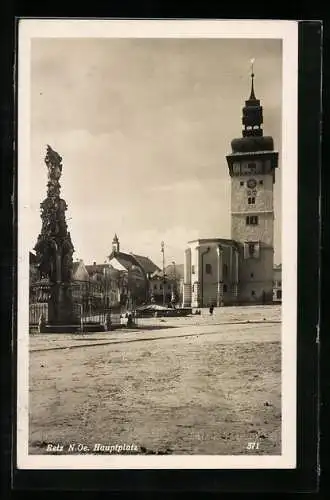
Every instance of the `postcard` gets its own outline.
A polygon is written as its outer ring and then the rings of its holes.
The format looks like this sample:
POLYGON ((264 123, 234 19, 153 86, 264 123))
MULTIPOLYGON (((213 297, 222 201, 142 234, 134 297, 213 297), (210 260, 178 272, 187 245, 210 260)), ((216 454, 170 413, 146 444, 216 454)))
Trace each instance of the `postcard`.
POLYGON ((296 468, 297 159, 298 24, 294 21, 168 20, 98 20, 20 19, 18 34, 18 213, 17 468, 24 469, 289 469, 296 468))

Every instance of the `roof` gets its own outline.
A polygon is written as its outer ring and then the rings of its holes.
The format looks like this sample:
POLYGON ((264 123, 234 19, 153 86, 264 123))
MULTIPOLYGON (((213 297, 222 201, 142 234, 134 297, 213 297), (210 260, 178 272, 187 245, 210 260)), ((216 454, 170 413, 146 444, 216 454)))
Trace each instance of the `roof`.
POLYGON ((138 255, 131 253, 128 254, 123 252, 112 252, 109 257, 109 261, 114 258, 123 266, 128 269, 134 266, 142 267, 146 274, 152 273, 161 270, 147 257, 138 255))
POLYGON ((104 270, 107 270, 107 276, 115 278, 118 274, 118 270, 112 267, 111 265, 107 264, 95 264, 91 265, 86 265, 85 268, 90 276, 94 275, 95 273, 104 275, 104 270))
POLYGON ((30 265, 32 264, 36 264, 37 262, 37 258, 35 254, 30 251, 29 254, 29 261, 30 265))
POLYGON ((147 257, 134 254, 132 254, 134 257, 144 269, 146 273, 152 273, 159 270, 161 269, 156 265, 147 257))
POLYGON ((193 243, 217 243, 227 244, 235 246, 237 245, 237 242, 236 241, 232 239, 218 238, 206 238, 204 239, 199 239, 188 241, 188 244, 193 243))
POLYGON ((103 273, 104 271, 104 269, 108 269, 109 268, 109 264, 94 264, 90 265, 85 265, 85 267, 88 273, 91 274, 95 273, 95 272, 99 273, 103 273))
POLYGON ((133 255, 124 253, 125 252, 112 252, 110 256, 109 257, 109 261, 113 260, 111 259, 116 259, 119 263, 127 269, 131 267, 132 265, 136 265, 138 264, 136 260, 133 255))

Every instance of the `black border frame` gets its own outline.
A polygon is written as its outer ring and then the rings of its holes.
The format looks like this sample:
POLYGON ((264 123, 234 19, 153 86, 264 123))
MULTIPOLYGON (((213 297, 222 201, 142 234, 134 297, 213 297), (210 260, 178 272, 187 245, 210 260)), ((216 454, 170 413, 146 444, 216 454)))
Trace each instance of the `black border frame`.
MULTIPOLYGON (((298 374, 297 407, 297 470, 138 470, 77 470, 15 470, 16 457, 15 444, 16 420, 16 360, 12 355, 12 363, 8 366, 6 359, 2 359, 2 380, 12 379, 12 386, 6 384, 4 395, 8 404, 5 418, 1 420, 6 432, 2 434, 2 450, 7 466, 1 473, 11 475, 11 489, 22 491, 33 490, 82 490, 122 492, 181 492, 185 491, 198 492, 314 492, 318 490, 319 478, 319 368, 320 346, 318 338, 320 287, 319 281, 320 249, 319 200, 320 192, 321 144, 321 111, 322 23, 318 21, 300 21, 299 26, 298 124, 298 333, 297 368, 298 374)), ((5 313, 5 323, 13 326, 13 340, 10 327, 1 339, 11 353, 11 343, 15 338, 15 317, 11 318, 12 308, 12 299, 16 290, 16 221, 17 197, 14 195, 14 206, 11 199, 13 178, 9 169, 2 169, 2 200, 6 200, 1 206, 2 227, 8 236, 5 257, 2 261, 2 309, 5 313)), ((16 152, 13 159, 12 139, 16 138, 16 108, 14 123, 15 131, 10 127, 15 101, 12 95, 12 63, 15 57, 6 55, 9 68, 9 79, 6 73, 3 111, 5 115, 1 157, 4 165, 17 164, 16 152)), ((18 18, 15 24, 15 37, 11 32, 12 47, 17 41, 18 18)), ((16 196, 17 190, 16 167, 13 176, 16 196)))

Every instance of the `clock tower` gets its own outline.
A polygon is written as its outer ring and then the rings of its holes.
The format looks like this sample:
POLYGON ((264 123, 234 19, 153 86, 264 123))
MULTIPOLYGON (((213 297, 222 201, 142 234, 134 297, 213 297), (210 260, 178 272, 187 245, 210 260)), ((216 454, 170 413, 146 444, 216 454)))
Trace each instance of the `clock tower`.
POLYGON ((263 109, 255 95, 254 84, 253 61, 251 61, 251 91, 249 99, 245 102, 242 119, 242 137, 233 139, 231 143, 232 151, 227 157, 227 161, 231 178, 231 237, 239 244, 240 255, 238 299, 242 302, 264 303, 272 300, 273 264, 274 245, 273 241, 274 225, 274 208, 273 201, 275 177, 275 170, 278 165, 278 152, 274 151, 273 137, 264 136, 262 127, 263 121, 263 109))

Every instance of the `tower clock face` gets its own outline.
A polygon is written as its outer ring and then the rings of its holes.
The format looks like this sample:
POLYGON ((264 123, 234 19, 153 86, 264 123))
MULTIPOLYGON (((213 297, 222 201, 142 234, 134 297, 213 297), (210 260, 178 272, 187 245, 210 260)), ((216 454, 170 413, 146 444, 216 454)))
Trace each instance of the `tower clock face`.
POLYGON ((249 179, 247 182, 247 186, 249 189, 253 189, 255 188, 257 183, 255 179, 249 179))

